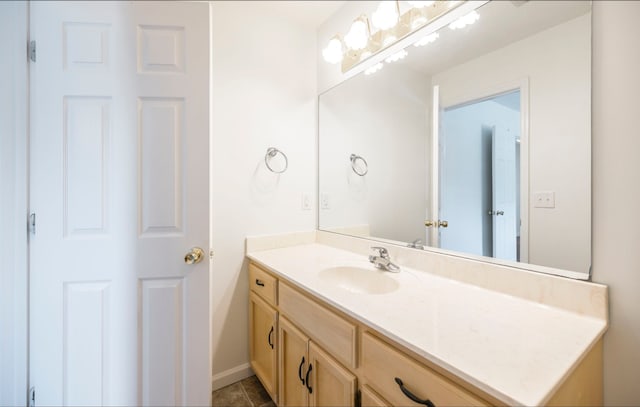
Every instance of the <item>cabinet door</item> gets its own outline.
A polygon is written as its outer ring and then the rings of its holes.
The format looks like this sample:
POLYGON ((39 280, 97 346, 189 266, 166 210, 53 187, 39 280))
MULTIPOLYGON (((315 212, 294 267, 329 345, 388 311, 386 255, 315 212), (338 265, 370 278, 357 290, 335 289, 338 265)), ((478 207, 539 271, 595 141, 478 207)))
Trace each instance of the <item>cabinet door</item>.
POLYGON ((307 406, 308 402, 308 391, 305 385, 305 375, 307 371, 308 363, 308 338, 303 334, 284 317, 280 319, 279 330, 279 370, 280 374, 279 381, 279 401, 278 405, 281 407, 291 406, 300 407, 307 406))
POLYGON ((387 402, 380 396, 371 389, 366 385, 361 388, 361 407, 390 407, 391 405, 387 402))
POLYGON ((277 360, 276 356, 277 346, 277 311, 274 309, 252 292, 250 295, 250 356, 252 368, 273 400, 276 401, 277 379, 277 360))
POLYGON ((328 354, 323 351, 313 342, 309 342, 309 364, 308 371, 310 371, 309 379, 307 383, 309 394, 309 405, 313 407, 329 407, 333 406, 338 407, 351 407, 355 405, 356 377, 343 367, 333 358, 328 354))

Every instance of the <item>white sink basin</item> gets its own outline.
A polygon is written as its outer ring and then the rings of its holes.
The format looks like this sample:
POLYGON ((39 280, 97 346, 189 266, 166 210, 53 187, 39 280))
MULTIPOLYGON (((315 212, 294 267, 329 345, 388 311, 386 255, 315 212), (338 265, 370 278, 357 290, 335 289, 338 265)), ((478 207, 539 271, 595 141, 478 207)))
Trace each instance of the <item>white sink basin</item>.
POLYGON ((383 294, 395 291, 399 286, 398 282, 389 276, 387 272, 376 269, 372 267, 369 268, 346 266, 323 269, 319 274, 319 277, 326 282, 334 284, 342 289, 353 293, 362 294, 383 294))

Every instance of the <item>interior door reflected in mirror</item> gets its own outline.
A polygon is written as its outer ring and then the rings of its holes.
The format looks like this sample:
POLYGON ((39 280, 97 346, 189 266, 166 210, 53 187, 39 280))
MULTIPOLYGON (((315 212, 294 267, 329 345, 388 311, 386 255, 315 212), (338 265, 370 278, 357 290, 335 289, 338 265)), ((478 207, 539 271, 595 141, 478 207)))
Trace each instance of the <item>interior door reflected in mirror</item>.
POLYGON ((437 228, 440 248, 507 260, 520 261, 520 182, 519 178, 520 156, 520 129, 521 125, 520 98, 520 88, 500 94, 442 109, 439 143, 440 159, 438 182, 440 190, 438 210, 440 219, 447 219, 448 228, 437 228))
POLYGON ((588 278, 591 254, 590 125, 591 5, 590 1, 512 2, 491 1, 477 10, 480 17, 475 23, 455 30, 445 26, 433 42, 417 41, 403 60, 385 63, 382 69, 370 75, 359 74, 322 94, 319 99, 319 229, 389 241, 421 249, 420 241, 431 247, 484 258, 518 262, 520 267, 551 272, 542 266, 571 271, 569 277, 588 278), (349 158, 354 151, 367 159, 367 175, 354 176, 349 158))

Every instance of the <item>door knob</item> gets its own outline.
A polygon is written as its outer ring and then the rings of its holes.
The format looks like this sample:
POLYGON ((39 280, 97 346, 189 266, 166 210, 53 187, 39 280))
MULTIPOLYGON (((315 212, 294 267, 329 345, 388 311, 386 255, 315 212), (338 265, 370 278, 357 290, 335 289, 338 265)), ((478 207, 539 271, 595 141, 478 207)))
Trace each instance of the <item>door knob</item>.
POLYGON ((204 252, 201 248, 197 247, 194 247, 190 249, 190 250, 185 256, 183 261, 187 264, 195 264, 200 262, 204 256, 204 252))
POLYGON ((448 227, 448 221, 443 221, 437 220, 439 221, 426 220, 425 222, 425 226, 428 227, 437 227, 437 228, 441 227, 445 228, 448 227))
POLYGON ((448 226, 448 221, 438 221, 438 227, 440 227, 447 228, 448 226))
POLYGON ((499 216, 504 215, 504 211, 500 210, 499 210, 497 211, 496 212, 496 216, 499 216))
POLYGON ((434 222, 430 220, 426 220, 425 222, 425 226, 428 227, 432 227, 434 226, 434 222))

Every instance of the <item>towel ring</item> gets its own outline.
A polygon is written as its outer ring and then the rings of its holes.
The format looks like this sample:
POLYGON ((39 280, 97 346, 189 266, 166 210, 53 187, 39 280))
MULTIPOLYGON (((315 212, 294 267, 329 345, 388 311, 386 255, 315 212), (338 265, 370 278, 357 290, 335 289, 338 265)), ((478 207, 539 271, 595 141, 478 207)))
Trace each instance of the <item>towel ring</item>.
POLYGON ((288 167, 288 161, 287 157, 283 152, 276 148, 272 147, 269 147, 265 155, 265 163, 268 169, 272 172, 278 174, 282 173, 286 171, 288 167), (279 154, 281 154, 285 161, 285 164, 283 169, 279 171, 273 169, 270 164, 270 160, 278 155, 279 154))
POLYGON ((368 172, 368 164, 366 160, 362 157, 358 155, 354 154, 351 154, 350 158, 352 170, 359 176, 365 176, 368 172), (363 169, 361 169, 357 166, 356 161, 358 161, 359 159, 364 165, 363 169))

